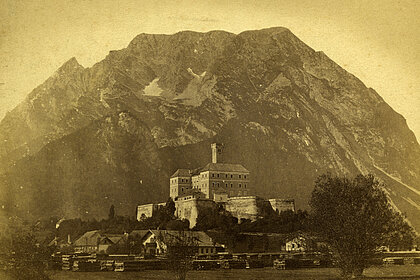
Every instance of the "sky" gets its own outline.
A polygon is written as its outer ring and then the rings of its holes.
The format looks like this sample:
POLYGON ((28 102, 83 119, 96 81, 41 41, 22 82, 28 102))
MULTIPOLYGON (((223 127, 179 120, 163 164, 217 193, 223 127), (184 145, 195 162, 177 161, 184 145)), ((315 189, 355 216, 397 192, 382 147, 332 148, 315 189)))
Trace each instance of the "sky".
POLYGON ((141 33, 158 33, 171 34, 184 30, 202 31, 221 30, 237 33, 247 30, 279 26, 287 27, 303 41, 317 51, 322 51, 342 67, 362 80, 367 86, 375 89, 391 107, 406 118, 409 126, 420 140, 420 71, 419 67, 420 45, 420 0, 376 0, 364 1, 347 0, 325 1, 309 0, 209 1, 190 1, 100 0, 0 0, 0 119, 24 99, 29 92, 55 72, 64 62, 75 56, 84 67, 90 67, 104 58, 110 50, 125 48, 134 37, 141 33))

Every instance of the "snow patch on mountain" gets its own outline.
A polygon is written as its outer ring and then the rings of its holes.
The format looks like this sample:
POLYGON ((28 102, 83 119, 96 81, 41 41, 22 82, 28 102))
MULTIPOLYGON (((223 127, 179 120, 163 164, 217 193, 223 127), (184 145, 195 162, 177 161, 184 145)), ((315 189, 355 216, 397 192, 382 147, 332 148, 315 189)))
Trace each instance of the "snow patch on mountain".
POLYGON ((188 73, 190 74, 195 78, 199 79, 205 76, 206 72, 207 71, 205 71, 199 75, 195 73, 194 72, 191 68, 187 68, 188 73))
POLYGON ((163 90, 158 84, 159 78, 155 78, 150 84, 145 87, 143 91, 144 91, 144 95, 151 96, 161 96, 163 90))

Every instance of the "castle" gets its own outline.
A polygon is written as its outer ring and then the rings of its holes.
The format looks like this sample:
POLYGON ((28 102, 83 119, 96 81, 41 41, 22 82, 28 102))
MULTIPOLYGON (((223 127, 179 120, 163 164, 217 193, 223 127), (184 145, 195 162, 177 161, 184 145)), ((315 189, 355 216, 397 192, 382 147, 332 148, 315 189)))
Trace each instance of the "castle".
MULTIPOLYGON (((250 179, 250 173, 243 165, 239 164, 226 163, 223 157, 223 145, 216 143, 211 144, 212 161, 202 168, 192 169, 178 169, 170 178, 170 197, 174 200, 176 209, 175 214, 179 219, 188 219, 191 227, 195 226, 199 212, 207 208, 221 205, 234 216, 239 220, 243 218, 254 220, 260 217, 261 209, 266 205, 270 205, 275 211, 279 212, 289 210, 295 211, 294 199, 279 199, 275 198, 266 200, 251 194, 250 179)), ((165 203, 139 205, 137 208, 137 221, 153 215, 154 211, 165 205, 165 203)))
POLYGON ((223 198, 231 197, 244 196, 248 195, 249 189, 249 177, 250 173, 243 165, 239 164, 223 163, 223 145, 215 143, 211 144, 212 154, 212 162, 207 164, 205 167, 193 170, 183 169, 179 169, 170 177, 170 196, 174 201, 178 198, 192 193, 199 194, 208 199, 213 199, 214 201, 218 201, 223 198))

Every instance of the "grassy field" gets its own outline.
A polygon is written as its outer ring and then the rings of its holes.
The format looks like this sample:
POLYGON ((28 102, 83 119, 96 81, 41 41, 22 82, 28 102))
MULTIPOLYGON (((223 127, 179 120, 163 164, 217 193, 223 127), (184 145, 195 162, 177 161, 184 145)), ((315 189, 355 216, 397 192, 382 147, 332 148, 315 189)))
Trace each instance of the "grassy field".
MULTIPOLYGON (((213 279, 218 280, 231 279, 246 280, 269 279, 281 279, 304 280, 318 279, 327 280, 339 280, 339 270, 330 268, 326 269, 322 268, 312 269, 284 270, 276 270, 272 268, 265 268, 263 269, 251 269, 200 271, 192 271, 188 273, 187 280, 198 280, 213 279)), ((166 271, 160 271, 128 272, 69 272, 59 271, 51 272, 51 278, 54 280, 114 280, 118 279, 131 280, 146 279, 155 280, 174 279, 173 275, 166 271)), ((396 279, 420 279, 420 265, 405 265, 403 266, 390 266, 372 267, 365 271, 365 279, 385 280, 396 279)))

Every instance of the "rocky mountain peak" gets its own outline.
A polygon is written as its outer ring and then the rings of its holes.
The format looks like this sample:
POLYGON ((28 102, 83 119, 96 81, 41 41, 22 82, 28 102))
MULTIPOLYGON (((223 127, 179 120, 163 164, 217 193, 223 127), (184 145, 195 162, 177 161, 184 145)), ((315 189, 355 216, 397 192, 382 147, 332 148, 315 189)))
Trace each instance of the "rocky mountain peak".
POLYGON ((61 66, 57 71, 59 73, 67 73, 67 74, 84 69, 85 68, 81 65, 79 63, 75 57, 72 57, 61 66))
POLYGON ((61 67, 56 74, 31 92, 26 100, 0 122, 0 202, 8 212, 20 212, 36 217, 45 213, 70 216, 95 217, 106 215, 110 205, 114 203, 120 213, 131 213, 138 203, 163 201, 167 198, 169 176, 178 168, 196 168, 210 162, 209 142, 224 142, 228 161, 242 164, 251 171, 254 194, 267 197, 294 198, 299 208, 306 208, 315 177, 325 172, 340 174, 373 173, 386 183, 388 192, 394 204, 419 228, 420 190, 420 146, 406 124, 404 118, 389 107, 378 94, 320 52, 314 51, 286 28, 275 27, 236 34, 222 31, 201 32, 185 31, 171 35, 140 34, 124 49, 111 52, 104 60, 85 70, 73 57, 61 67))

